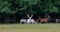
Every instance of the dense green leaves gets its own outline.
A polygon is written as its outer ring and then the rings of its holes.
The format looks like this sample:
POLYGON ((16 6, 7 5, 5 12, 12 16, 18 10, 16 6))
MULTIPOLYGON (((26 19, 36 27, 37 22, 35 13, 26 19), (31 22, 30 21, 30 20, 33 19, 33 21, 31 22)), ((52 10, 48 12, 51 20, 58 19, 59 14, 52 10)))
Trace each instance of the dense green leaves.
POLYGON ((22 15, 24 13, 25 14, 29 13, 30 14, 34 14, 47 13, 59 13, 60 11, 59 12, 60 8, 60 0, 0 0, 0 12, 3 13, 12 14, 16 14, 17 13, 22 15))

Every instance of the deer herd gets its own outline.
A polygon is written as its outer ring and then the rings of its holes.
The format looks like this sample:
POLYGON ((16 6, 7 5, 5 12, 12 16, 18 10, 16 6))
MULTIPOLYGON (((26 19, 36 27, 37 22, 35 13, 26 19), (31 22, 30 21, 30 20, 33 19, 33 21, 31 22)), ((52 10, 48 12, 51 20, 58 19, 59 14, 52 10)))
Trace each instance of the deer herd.
POLYGON ((24 22, 25 23, 29 23, 27 24, 32 23, 32 24, 35 23, 37 22, 33 19, 32 20, 33 15, 31 15, 31 17, 28 15, 30 14, 27 15, 28 19, 22 19, 21 18, 20 23, 24 22))
MULTIPOLYGON (((28 24, 32 23, 30 24, 34 24, 38 23, 38 20, 41 24, 43 22, 47 23, 50 18, 50 17, 47 13, 47 17, 43 18, 40 18, 39 16, 39 18, 35 20, 36 19, 32 19, 33 15, 29 16, 29 14, 27 15, 28 19, 20 19, 20 23, 28 24)), ((59 22, 60 20, 60 19, 55 19, 56 22, 59 22)))

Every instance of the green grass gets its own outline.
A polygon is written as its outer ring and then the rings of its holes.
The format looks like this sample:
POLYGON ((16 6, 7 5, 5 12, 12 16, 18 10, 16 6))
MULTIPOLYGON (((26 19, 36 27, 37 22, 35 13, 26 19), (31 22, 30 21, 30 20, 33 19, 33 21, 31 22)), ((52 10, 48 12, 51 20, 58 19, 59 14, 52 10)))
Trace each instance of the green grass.
POLYGON ((60 32, 60 24, 1 24, 0 27, 0 32, 60 32))

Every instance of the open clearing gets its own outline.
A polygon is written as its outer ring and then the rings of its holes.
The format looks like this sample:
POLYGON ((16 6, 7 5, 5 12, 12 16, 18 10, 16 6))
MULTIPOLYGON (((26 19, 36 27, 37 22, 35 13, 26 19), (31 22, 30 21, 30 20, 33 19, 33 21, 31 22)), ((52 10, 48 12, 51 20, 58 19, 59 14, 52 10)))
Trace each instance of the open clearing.
POLYGON ((60 32, 60 24, 54 23, 56 24, 0 24, 0 32, 60 32))

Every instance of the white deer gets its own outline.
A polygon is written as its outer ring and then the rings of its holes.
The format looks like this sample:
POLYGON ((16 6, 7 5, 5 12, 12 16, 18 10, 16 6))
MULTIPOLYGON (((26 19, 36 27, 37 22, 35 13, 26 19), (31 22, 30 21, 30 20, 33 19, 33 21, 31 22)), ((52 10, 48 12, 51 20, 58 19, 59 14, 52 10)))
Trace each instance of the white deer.
POLYGON ((21 19, 20 22, 21 24, 23 21, 24 25, 26 23, 26 19, 21 19))
POLYGON ((31 17, 28 15, 30 14, 26 15, 30 18, 28 20, 27 18, 27 23, 33 23, 31 24, 36 23, 34 19, 30 19, 34 16, 32 14, 31 17))

